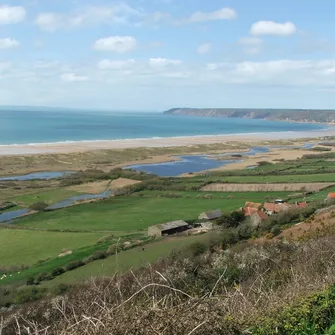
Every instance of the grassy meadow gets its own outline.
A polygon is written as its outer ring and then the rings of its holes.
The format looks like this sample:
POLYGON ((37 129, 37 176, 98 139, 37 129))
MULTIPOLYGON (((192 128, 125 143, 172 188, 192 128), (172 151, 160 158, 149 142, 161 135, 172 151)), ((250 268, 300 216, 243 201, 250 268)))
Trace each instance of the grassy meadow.
POLYGON ((40 229, 76 230, 97 231, 120 231, 125 232, 142 230, 151 225, 181 219, 196 219, 203 212, 209 210, 220 209, 224 212, 230 212, 243 206, 246 201, 263 202, 268 196, 273 199, 286 197, 289 193, 287 192, 238 192, 234 193, 218 192, 172 192, 176 198, 170 198, 170 192, 165 192, 147 191, 137 194, 140 196, 123 196, 111 198, 104 201, 67 208, 51 212, 44 212, 22 218, 14 223, 19 226, 40 229))
POLYGON ((0 267, 28 265, 28 266, 33 264, 40 260, 44 260, 48 258, 55 258, 65 249, 73 250, 84 247, 84 246, 93 245, 102 237, 107 234, 101 233, 81 233, 55 232, 28 230, 11 229, 0 229, 0 267))

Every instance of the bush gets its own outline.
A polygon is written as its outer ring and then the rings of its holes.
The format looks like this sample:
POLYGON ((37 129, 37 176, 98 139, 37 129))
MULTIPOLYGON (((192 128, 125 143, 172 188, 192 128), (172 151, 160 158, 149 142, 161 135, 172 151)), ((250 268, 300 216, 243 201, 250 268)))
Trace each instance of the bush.
POLYGON ((37 289, 36 287, 33 287, 29 288, 23 289, 19 291, 18 292, 15 298, 15 303, 20 304, 28 303, 29 302, 36 301, 40 299, 44 290, 37 289))
POLYGON ((92 261, 102 259, 108 258, 106 257, 108 256, 106 251, 100 250, 101 251, 97 251, 93 253, 90 257, 92 260, 92 261))
POLYGON ((71 286, 66 284, 60 284, 58 285, 53 289, 53 293, 56 295, 61 295, 65 293, 70 290, 71 286))
POLYGON ((37 211, 44 211, 48 206, 48 204, 44 202, 39 202, 32 204, 30 207, 30 209, 37 211))
POLYGON ((80 267, 84 265, 85 265, 83 261, 79 260, 74 260, 76 261, 73 261, 69 263, 65 266, 65 271, 70 271, 80 267))
POLYGON ((56 268, 51 271, 51 275, 54 277, 56 277, 64 273, 66 271, 62 268, 56 268))
POLYGON ((109 234, 111 235, 104 236, 98 240, 96 244, 103 244, 109 242, 110 242, 114 239, 114 235, 113 234, 109 234))
POLYGON ((273 226, 271 229, 271 233, 275 236, 279 235, 281 232, 281 228, 277 225, 273 226))
POLYGON ((189 250, 190 250, 192 255, 195 257, 205 253, 206 252, 208 248, 206 244, 199 242, 195 242, 189 246, 189 250))
POLYGON ((121 250, 122 249, 118 246, 116 245, 112 245, 108 248, 107 253, 108 255, 112 255, 120 252, 121 250))
POLYGON ((26 285, 29 286, 36 284, 35 283, 35 281, 33 277, 29 277, 26 281, 26 285))
POLYGON ((221 225, 227 228, 232 227, 236 227, 245 220, 245 215, 243 211, 235 211, 230 214, 225 214, 220 217, 217 221, 217 224, 221 225))
POLYGON ((53 276, 50 274, 43 272, 41 273, 39 273, 35 278, 35 282, 38 283, 42 281, 51 280, 53 279, 53 276))

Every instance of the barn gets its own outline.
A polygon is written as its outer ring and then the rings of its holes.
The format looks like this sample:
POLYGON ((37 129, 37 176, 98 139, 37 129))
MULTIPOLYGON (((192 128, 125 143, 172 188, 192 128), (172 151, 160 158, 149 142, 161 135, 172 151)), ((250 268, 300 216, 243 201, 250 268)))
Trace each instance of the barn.
POLYGON ((190 228, 188 223, 182 220, 177 220, 179 221, 173 221, 161 224, 153 225, 155 226, 150 226, 148 229, 148 236, 154 236, 159 237, 167 235, 171 235, 182 232, 189 229, 190 228))

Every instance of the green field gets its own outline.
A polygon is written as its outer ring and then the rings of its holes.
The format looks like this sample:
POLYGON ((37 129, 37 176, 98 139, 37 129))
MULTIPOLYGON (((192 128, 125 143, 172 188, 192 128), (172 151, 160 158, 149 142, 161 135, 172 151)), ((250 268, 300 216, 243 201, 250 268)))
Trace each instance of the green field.
POLYGON ((212 199, 205 199, 205 192, 179 192, 184 197, 178 198, 157 197, 159 192, 144 192, 143 197, 137 196, 111 198, 105 201, 77 206, 72 207, 51 212, 44 212, 22 218, 15 223, 18 225, 33 228, 54 229, 65 230, 114 231, 121 231, 125 232, 142 230, 151 225, 181 219, 185 220, 198 218, 199 214, 205 211, 219 208, 226 212, 230 212, 239 208, 247 201, 255 201, 260 202, 264 201, 267 196, 274 198, 287 196, 289 192, 240 192, 226 193, 212 192, 212 199))
POLYGON ((56 232, 36 231, 13 229, 0 229, 0 267, 27 265, 31 265, 35 263, 39 260, 43 260, 50 257, 57 257, 61 252, 65 248, 72 250, 80 248, 89 245, 94 245, 98 239, 105 235, 104 233, 78 233, 56 232))
POLYGON ((159 259, 167 256, 174 250, 179 250, 186 246, 198 241, 208 239, 208 235, 197 235, 199 236, 177 237, 169 238, 149 244, 144 247, 144 251, 142 251, 142 247, 136 248, 126 251, 121 252, 120 254, 111 256, 106 259, 93 262, 85 266, 66 273, 48 282, 44 282, 43 285, 48 287, 63 283, 74 283, 78 281, 86 280, 92 277, 111 275, 115 274, 116 272, 120 273, 156 262, 159 259))
POLYGON ((33 204, 39 202, 44 202, 50 205, 71 197, 81 194, 77 192, 63 188, 53 190, 44 192, 36 193, 29 194, 11 198, 7 200, 13 201, 19 204, 23 207, 28 207, 33 204))

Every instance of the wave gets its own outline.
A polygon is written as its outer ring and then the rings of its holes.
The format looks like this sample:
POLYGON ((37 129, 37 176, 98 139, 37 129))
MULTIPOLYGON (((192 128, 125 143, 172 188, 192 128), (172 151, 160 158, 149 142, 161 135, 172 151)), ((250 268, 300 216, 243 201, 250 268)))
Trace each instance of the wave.
POLYGON ((193 135, 171 136, 161 136, 134 138, 126 138, 104 139, 80 140, 70 140, 50 142, 19 143, 0 144, 0 148, 3 147, 9 147, 42 146, 48 146, 72 144, 77 144, 84 143, 82 144, 96 143, 105 143, 125 141, 147 141, 154 140, 175 139, 198 138, 213 138, 218 137, 241 136, 267 135, 290 134, 304 134, 307 138, 310 133, 320 133, 324 131, 334 130, 334 127, 327 127, 327 128, 308 130, 289 131, 255 132, 216 134, 193 135))

